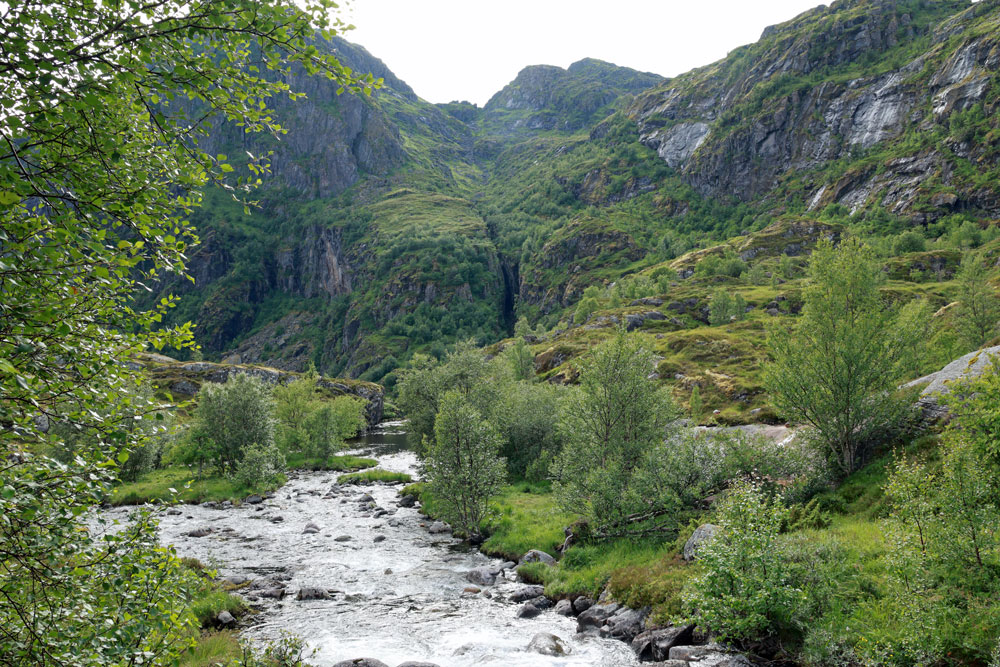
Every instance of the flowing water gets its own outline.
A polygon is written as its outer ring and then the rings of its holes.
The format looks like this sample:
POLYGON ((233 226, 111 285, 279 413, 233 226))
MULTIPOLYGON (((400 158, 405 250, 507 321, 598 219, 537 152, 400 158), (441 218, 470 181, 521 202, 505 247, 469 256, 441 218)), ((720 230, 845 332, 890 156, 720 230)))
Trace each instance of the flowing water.
MULTIPOLYGON (((517 619, 517 605, 503 600, 522 585, 502 578, 479 594, 467 592, 466 571, 497 563, 446 534, 431 534, 421 525, 429 522, 413 508, 396 508, 398 486, 356 487, 328 495, 337 477, 334 473, 300 473, 263 504, 224 509, 185 505, 180 515, 166 515, 161 522, 162 541, 174 544, 180 556, 192 556, 215 567, 221 576, 241 576, 285 588, 289 595, 280 601, 262 600, 263 609, 243 635, 260 640, 277 639, 283 630, 299 636, 316 652, 309 662, 321 666, 359 657, 374 657, 392 666, 408 660, 433 662, 444 667, 479 665, 542 667, 550 665, 619 667, 638 664, 627 644, 613 640, 576 635, 576 621, 548 611, 533 619, 517 619), (555 658, 526 650, 535 633, 550 633, 562 639, 572 652, 555 658), (304 586, 333 590, 332 599, 297 601, 294 593, 304 586), (396 513, 376 518, 357 499, 369 492, 378 506, 396 513), (205 537, 192 537, 186 534, 200 528, 212 529, 205 537), (302 532, 309 521, 321 528, 316 534, 302 532)), ((355 452, 379 458, 380 468, 414 474, 418 459, 405 448, 405 434, 384 429, 364 438, 355 452)), ((114 510, 111 514, 120 517, 125 510, 114 510)), ((260 591, 246 590, 248 597, 260 591)))

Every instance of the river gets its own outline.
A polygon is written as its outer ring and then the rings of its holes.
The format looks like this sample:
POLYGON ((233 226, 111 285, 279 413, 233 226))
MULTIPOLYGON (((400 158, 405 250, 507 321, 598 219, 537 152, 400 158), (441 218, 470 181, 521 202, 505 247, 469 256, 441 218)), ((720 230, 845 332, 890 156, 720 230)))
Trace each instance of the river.
MULTIPOLYGON (((517 667, 578 666, 622 667, 639 664, 627 644, 614 640, 576 635, 576 621, 548 611, 533 619, 516 618, 518 605, 503 600, 522 585, 505 579, 479 593, 467 593, 466 571, 498 563, 446 534, 431 534, 421 525, 429 523, 415 508, 396 508, 398 486, 375 485, 331 492, 336 473, 297 473, 273 497, 260 504, 224 509, 184 505, 180 514, 163 516, 160 526, 162 542, 175 545, 179 555, 195 557, 218 570, 220 576, 248 577, 264 588, 282 586, 289 594, 282 600, 255 600, 264 607, 242 634, 255 640, 270 641, 286 631, 301 637, 315 653, 308 662, 321 667, 360 657, 376 658, 392 666, 405 661, 428 661, 444 667, 491 665, 517 667), (562 639, 571 651, 567 656, 549 657, 527 650, 535 633, 550 633, 562 639), (294 595, 302 587, 317 587, 333 591, 331 599, 298 601, 294 595), (372 509, 357 501, 365 493, 371 494, 377 506, 396 513, 375 518, 372 509), (187 534, 202 527, 212 531, 199 538, 187 534), (302 532, 310 521, 320 529, 315 534, 302 532)), ((380 468, 416 474, 417 457, 405 447, 405 435, 391 425, 365 437, 352 452, 378 458, 380 468)), ((109 512, 116 519, 125 515, 122 509, 109 512)), ((261 589, 245 590, 247 597, 256 596, 261 589)))

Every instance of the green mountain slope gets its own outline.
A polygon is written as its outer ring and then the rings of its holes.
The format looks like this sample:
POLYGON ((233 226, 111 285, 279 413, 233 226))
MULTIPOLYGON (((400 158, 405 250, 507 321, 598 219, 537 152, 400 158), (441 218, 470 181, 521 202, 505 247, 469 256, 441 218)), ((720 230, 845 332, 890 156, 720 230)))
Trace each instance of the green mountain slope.
MULTIPOLYGON (((365 50, 341 41, 329 44, 351 67, 384 77, 387 85, 371 99, 348 97, 302 74, 290 83, 309 98, 277 109, 289 132, 280 140, 246 147, 236 131, 221 126, 215 136, 220 152, 274 150, 273 171, 260 194, 261 207, 249 216, 215 192, 197 217, 204 243, 190 257, 195 284, 161 284, 183 296, 175 317, 194 320, 207 357, 298 370, 313 360, 323 372, 392 383, 392 370, 416 351, 439 353, 454 340, 472 337, 485 346, 506 337, 518 316, 576 339, 566 346, 575 354, 599 337, 601 327, 571 326, 577 304, 588 285, 604 291, 599 304, 620 320, 632 306, 610 295, 616 282, 670 303, 695 301, 704 310, 721 281, 693 273, 702 255, 680 255, 739 237, 762 238, 762 230, 793 224, 778 252, 739 257, 743 265, 780 279, 779 257, 808 253, 810 223, 836 224, 851 233, 874 234, 890 257, 895 236, 914 228, 941 254, 972 245, 961 239, 991 233, 988 222, 999 216, 996 108, 1000 8, 996 1, 841 0, 766 30, 759 42, 732 51, 726 59, 669 80, 589 59, 564 68, 529 67, 481 108, 465 103, 428 105, 365 50)), ((948 290, 898 270, 902 293, 933 292, 946 302, 948 290)), ((704 319, 685 311, 659 334, 703 328, 704 319)), ((746 301, 763 309, 782 293, 755 285, 746 301)), ((736 333, 735 340, 758 356, 761 335, 736 333)), ((544 374, 572 359, 570 354, 538 360, 544 374)), ((686 366, 687 372, 661 373, 667 383, 701 370, 686 366)))

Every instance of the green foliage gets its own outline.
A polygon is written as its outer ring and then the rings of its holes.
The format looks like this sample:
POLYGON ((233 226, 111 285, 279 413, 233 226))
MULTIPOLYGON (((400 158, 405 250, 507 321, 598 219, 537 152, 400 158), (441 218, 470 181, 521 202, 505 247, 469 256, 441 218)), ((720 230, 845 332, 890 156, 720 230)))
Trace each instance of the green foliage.
POLYGON ((957 313, 959 333, 965 343, 972 348, 979 348, 995 336, 1000 315, 1000 301, 991 285, 983 256, 978 253, 970 253, 963 257, 956 279, 958 283, 958 308, 957 313))
POLYGON ((456 391, 449 391, 441 398, 441 406, 434 424, 435 440, 427 452, 426 463, 429 488, 439 504, 441 515, 457 530, 469 536, 478 536, 480 525, 487 514, 489 500, 500 492, 506 477, 505 463, 500 454, 502 439, 495 429, 478 411, 466 397, 456 391))
POLYGON ((717 290, 712 297, 709 308, 709 323, 715 327, 733 321, 742 321, 745 317, 746 303, 743 297, 738 293, 734 294, 727 290, 717 290))
POLYGON ((516 479, 526 478, 535 482, 548 478, 550 464, 562 449, 563 435, 557 427, 557 418, 565 392, 565 388, 547 383, 530 384, 523 382, 512 382, 502 387, 494 407, 491 421, 496 425, 504 441, 503 452, 511 476, 516 479))
POLYGON ((780 501, 769 498, 753 483, 739 483, 732 488, 716 514, 722 532, 700 548, 698 557, 705 571, 693 580, 685 596, 685 602, 698 624, 731 641, 757 640, 790 624, 803 597, 802 592, 789 582, 788 571, 778 537, 787 514, 780 501))
POLYGON ((535 380, 534 357, 523 337, 517 337, 513 343, 504 350, 504 356, 511 368, 514 380, 529 382, 535 380))
POLYGON ((567 443, 553 466, 557 495, 564 510, 585 517, 595 535, 608 538, 624 532, 654 530, 647 522, 669 514, 676 504, 673 494, 661 485, 662 467, 656 457, 663 449, 668 425, 677 414, 668 394, 646 379, 652 368, 652 355, 637 338, 619 330, 615 338, 597 347, 582 367, 579 388, 570 393, 559 422, 567 443))
POLYGON ((894 392, 904 369, 910 367, 917 344, 926 337, 927 321, 915 321, 912 309, 900 314, 883 303, 878 288, 884 277, 869 249, 856 240, 848 240, 837 249, 826 243, 816 248, 810 263, 810 283, 806 289, 803 316, 793 334, 776 330, 769 336, 768 347, 774 360, 765 370, 764 382, 778 408, 792 420, 809 425, 845 475, 854 471, 863 461, 872 444, 906 415, 905 401, 894 392))
POLYGON ((924 236, 920 233, 916 231, 910 230, 898 236, 893 243, 893 254, 898 255, 915 252, 922 252, 926 250, 926 241, 924 236))
POLYGON ((205 442, 209 443, 212 463, 223 473, 234 473, 251 445, 257 445, 267 451, 274 442, 274 402, 270 387, 258 378, 242 373, 236 373, 223 384, 206 384, 199 393, 193 428, 205 434, 205 442))
POLYGON ((412 481, 412 477, 408 474, 398 472, 375 469, 338 476, 337 482, 340 484, 350 484, 359 485, 381 483, 407 483, 412 481))
POLYGON ((282 476, 286 466, 285 458, 275 443, 264 444, 254 441, 242 450, 241 456, 232 472, 232 476, 237 483, 255 490, 262 490, 276 486, 283 478, 282 476))

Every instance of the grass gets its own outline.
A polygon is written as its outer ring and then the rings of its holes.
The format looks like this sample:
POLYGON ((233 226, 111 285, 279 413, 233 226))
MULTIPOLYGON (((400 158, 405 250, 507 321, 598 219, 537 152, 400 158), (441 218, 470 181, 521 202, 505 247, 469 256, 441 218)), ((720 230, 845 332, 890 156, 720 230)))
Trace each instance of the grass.
POLYGON ((221 664, 227 664, 242 657, 243 652, 236 634, 227 630, 204 633, 199 637, 195 646, 180 657, 179 667, 214 667, 221 664))
POLYGON ((115 488, 109 501, 114 506, 141 504, 160 501, 174 501, 186 503, 197 503, 211 501, 238 501, 253 493, 272 489, 252 489, 222 476, 212 476, 195 479, 195 475, 189 468, 175 466, 149 472, 141 476, 137 481, 124 483, 115 488))
POLYGON ((374 459, 367 458, 350 455, 335 455, 324 460, 317 457, 309 457, 301 453, 293 453, 286 456, 286 463, 289 469, 301 469, 319 471, 353 472, 376 466, 378 462, 374 459))
POLYGON ((360 485, 380 483, 407 483, 412 482, 412 478, 409 474, 376 469, 347 474, 339 476, 337 480, 339 484, 349 484, 360 485))
POLYGON ((491 502, 495 513, 484 528, 490 537, 480 548, 487 554, 516 561, 528 550, 537 549, 553 555, 558 555, 557 549, 565 539, 564 528, 574 522, 574 517, 559 510, 548 483, 536 484, 523 482, 506 488, 505 493, 491 502))

